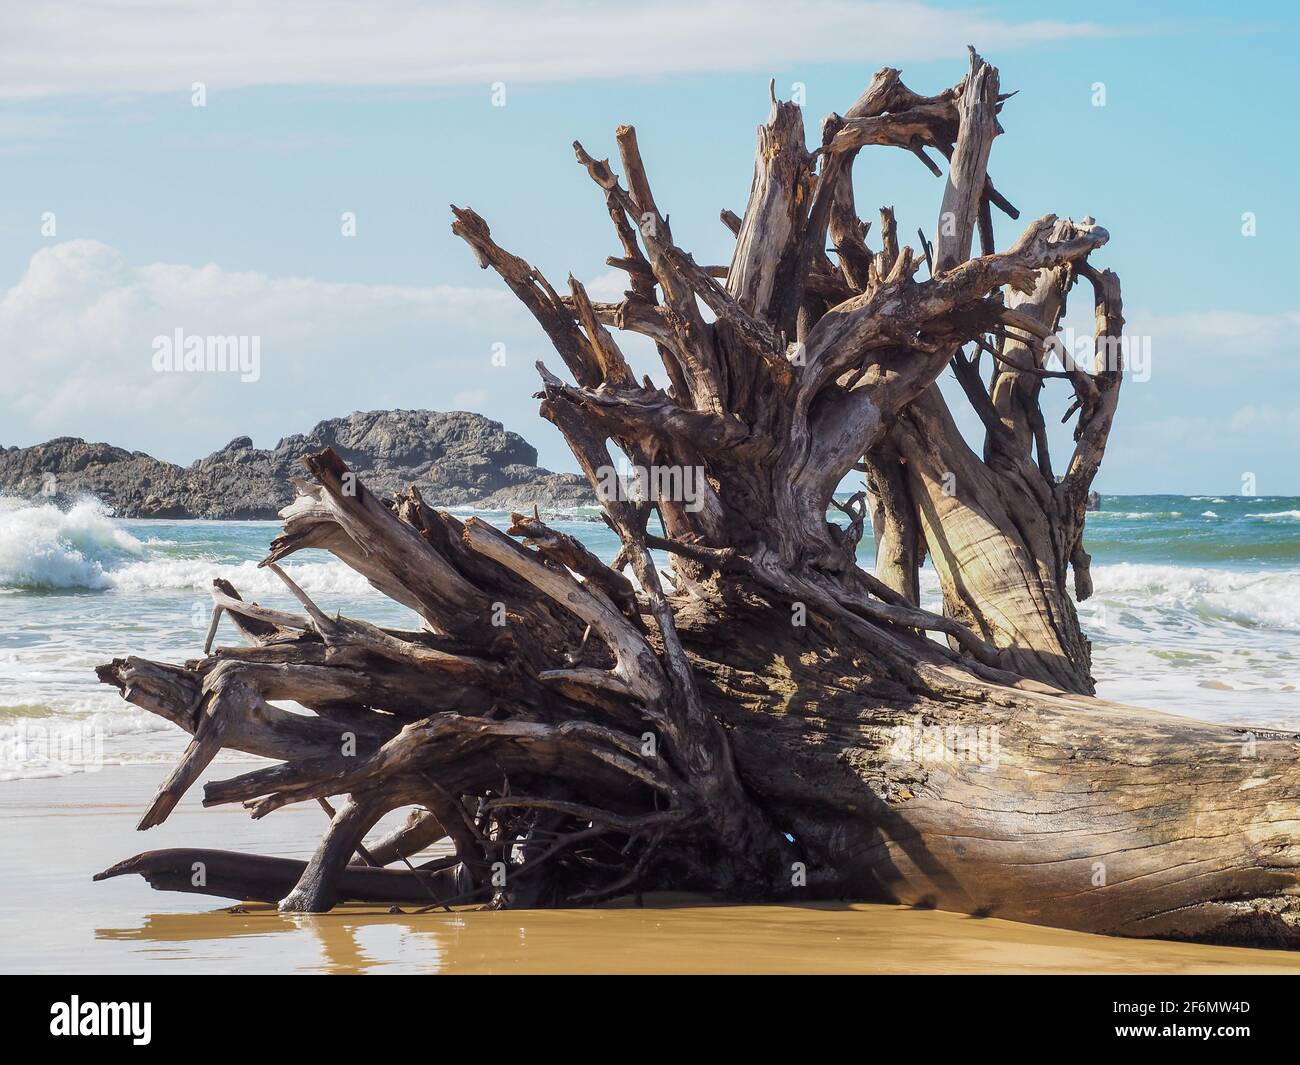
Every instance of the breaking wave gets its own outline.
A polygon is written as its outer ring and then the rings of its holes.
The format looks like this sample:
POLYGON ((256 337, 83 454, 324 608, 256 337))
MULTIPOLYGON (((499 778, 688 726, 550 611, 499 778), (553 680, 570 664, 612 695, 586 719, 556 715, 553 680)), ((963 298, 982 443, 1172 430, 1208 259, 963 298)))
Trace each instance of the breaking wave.
POLYGON ((36 504, 8 497, 0 497, 0 587, 34 589, 77 588, 95 589, 111 587, 109 573, 122 565, 142 560, 148 555, 149 545, 116 525, 103 504, 92 499, 81 500, 65 511, 51 504, 36 504))
MULTIPOLYGON (((66 509, 0 496, 0 590, 52 591, 57 590, 208 590, 214 578, 225 577, 244 594, 261 595, 284 592, 284 586, 270 571, 258 568, 255 561, 176 556, 171 541, 155 538, 140 539, 115 521, 103 503, 87 498, 66 509)), ((285 569, 306 592, 322 594, 365 594, 371 589, 364 577, 339 562, 333 561, 287 563, 285 569)))
POLYGON ((1300 631, 1300 570, 1232 570, 1153 564, 1117 563, 1092 567, 1095 597, 1150 608, 1185 611, 1203 620, 1220 620, 1250 627, 1262 627, 1300 631))

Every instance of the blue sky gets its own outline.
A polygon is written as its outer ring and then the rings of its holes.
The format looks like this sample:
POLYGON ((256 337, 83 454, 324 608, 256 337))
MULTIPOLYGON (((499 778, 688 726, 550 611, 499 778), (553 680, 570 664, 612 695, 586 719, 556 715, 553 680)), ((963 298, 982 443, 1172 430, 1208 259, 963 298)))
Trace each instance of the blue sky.
MULTIPOLYGON (((562 284, 569 272, 610 296, 623 286, 603 262, 618 249, 598 192, 572 158, 574 138, 598 156, 614 154, 613 129, 634 123, 660 204, 672 216, 674 236, 703 262, 727 263, 731 241, 717 210, 742 210, 750 183, 755 127, 766 118, 768 77, 784 99, 805 85, 807 128, 850 105, 880 66, 898 66, 913 89, 933 93, 962 77, 968 40, 1000 69, 1003 90, 1021 90, 1005 107, 989 170, 1023 215, 1019 223, 994 215, 1001 246, 1042 213, 1095 217, 1112 235, 1094 261, 1121 273, 1130 333, 1151 338, 1151 378, 1127 383, 1099 486, 1104 492, 1235 492, 1249 471, 1263 494, 1300 494, 1299 300, 1292 251, 1300 242, 1292 185, 1300 165, 1293 83, 1300 24, 1289 4, 1091 4, 1077 16, 1031 4, 797 2, 604 4, 249 3, 222 4, 70 3, 5 7, 0 33, 0 445, 28 445, 60 434, 102 439, 185 463, 246 432, 261 446, 350 410, 396 406, 478 410, 526 436, 551 468, 575 468, 560 438, 535 415, 536 358, 561 368, 539 330, 450 233, 448 203, 475 207, 502 243, 562 284), (247 334, 261 337, 261 379, 153 373, 151 340, 178 327, 192 334, 247 334), (356 212, 356 237, 341 234, 343 212, 356 212), (192 106, 192 83, 205 83, 206 107, 192 106), (505 84, 505 107, 492 106, 493 83, 505 84), (1255 214, 1256 235, 1242 236, 1243 213, 1255 214), (1105 84, 1105 107, 1093 106, 1096 82, 1105 84)), ((859 209, 894 204, 904 239, 934 228, 942 185, 907 154, 877 148, 856 164, 859 209)), ((1091 298, 1080 288, 1069 320, 1088 328, 1091 298)))

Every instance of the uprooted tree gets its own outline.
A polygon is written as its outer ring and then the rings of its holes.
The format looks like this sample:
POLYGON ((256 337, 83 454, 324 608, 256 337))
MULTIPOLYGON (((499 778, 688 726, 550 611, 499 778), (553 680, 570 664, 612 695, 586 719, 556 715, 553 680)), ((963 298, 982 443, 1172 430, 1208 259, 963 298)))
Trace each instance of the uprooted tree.
POLYGON ((663 888, 754 900, 883 899, 1101 932, 1293 943, 1300 791, 1296 740, 1119 706, 1094 699, 1088 647, 1073 604, 1091 591, 1082 537, 1087 496, 1104 451, 1122 380, 1120 283, 1089 260, 1109 237, 1095 222, 1040 218, 1003 251, 995 251, 991 208, 1017 216, 987 172, 1003 102, 997 71, 972 51, 966 77, 938 96, 920 96, 884 68, 848 112, 824 120, 820 148, 808 151, 799 107, 773 98, 744 215, 721 214, 737 239, 730 267, 701 267, 679 245, 653 194, 632 127, 616 131, 622 174, 574 145, 613 222, 630 286, 620 303, 595 303, 573 278, 563 296, 529 263, 498 246, 480 215, 456 207, 453 229, 533 313, 566 365, 571 383, 542 367, 541 414, 559 428, 593 485, 606 485, 617 455, 636 469, 702 470, 691 499, 602 494, 605 518, 622 542, 612 566, 534 515, 515 515, 509 532, 432 509, 413 488, 394 500, 374 496, 331 450, 316 455, 265 561, 302 603, 303 614, 258 607, 219 580, 204 658, 179 666, 126 657, 98 670, 127 700, 177 723, 194 738, 139 825, 160 824, 223 746, 276 760, 272 766, 205 784, 204 804, 244 803, 257 818, 293 802, 321 802, 332 818, 310 862, 192 849, 146 852, 99 875, 142 874, 158 887, 278 902, 283 910, 324 911, 342 900, 510 906, 573 905, 663 888), (867 146, 905 148, 945 179, 935 240, 900 248, 894 213, 882 208, 875 251, 854 205, 853 164, 867 146), (421 618, 420 631, 397 631, 323 612, 277 563, 302 548, 326 549, 421 618), (1097 312, 1094 367, 1049 358, 1068 292, 1084 280, 1097 312), (1060 476, 1053 471, 1039 395, 1057 377, 1073 388, 1074 448, 1060 476), (936 380, 950 368, 985 429, 982 457, 966 445, 936 380), (635 377, 614 336, 620 330, 651 338, 664 364, 667 388, 635 377), (921 609, 917 572, 928 555, 941 581, 942 614, 921 609), (868 521, 879 536, 874 574, 856 562, 868 521), (222 616, 233 621, 248 645, 211 649, 222 616), (364 842, 382 816, 407 807, 407 820, 381 840, 364 842), (857 470, 871 490, 837 503, 833 493, 857 470), (411 860, 437 840, 449 840, 450 857, 411 860))

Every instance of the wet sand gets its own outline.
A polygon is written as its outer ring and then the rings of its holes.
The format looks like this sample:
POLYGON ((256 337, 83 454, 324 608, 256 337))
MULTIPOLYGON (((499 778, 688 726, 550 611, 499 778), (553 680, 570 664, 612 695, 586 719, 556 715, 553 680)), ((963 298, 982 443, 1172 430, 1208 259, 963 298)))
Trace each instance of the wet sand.
MULTIPOLYGON (((392 914, 382 907, 346 907, 324 916, 282 915, 263 905, 233 913, 209 897, 155 892, 136 876, 92 884, 92 874, 140 850, 176 846, 213 846, 306 858, 324 826, 325 815, 315 806, 291 806, 255 823, 239 808, 201 809, 195 788, 164 825, 142 834, 132 827, 167 769, 162 766, 130 766, 63 778, 0 783, 0 820, 6 869, 0 880, 0 971, 8 973, 275 973, 290 972, 389 973, 1300 973, 1300 954, 1108 938, 946 913, 880 905, 720 906, 680 899, 647 898, 647 906, 517 913, 453 912, 392 914)), ((219 765, 215 776, 239 771, 219 765)))

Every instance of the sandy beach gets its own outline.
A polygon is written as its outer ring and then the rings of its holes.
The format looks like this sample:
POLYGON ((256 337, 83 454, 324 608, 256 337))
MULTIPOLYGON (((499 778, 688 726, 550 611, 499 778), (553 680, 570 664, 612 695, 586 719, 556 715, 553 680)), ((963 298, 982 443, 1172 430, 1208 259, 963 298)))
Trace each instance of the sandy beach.
POLYGON ((0 784, 0 819, 4 824, 8 868, 0 886, 0 969, 7 973, 815 973, 1300 973, 1300 954, 1107 938, 933 911, 879 905, 721 906, 676 899, 648 899, 645 908, 615 907, 579 911, 390 913, 379 907, 348 907, 320 916, 282 915, 261 904, 231 909, 212 898, 155 892, 136 876, 92 884, 92 874, 141 849, 202 844, 305 858, 318 836, 325 816, 313 805, 292 806, 256 822, 236 808, 201 809, 195 788, 165 825, 142 835, 133 826, 165 770, 164 766, 109 766, 99 772, 0 784))

